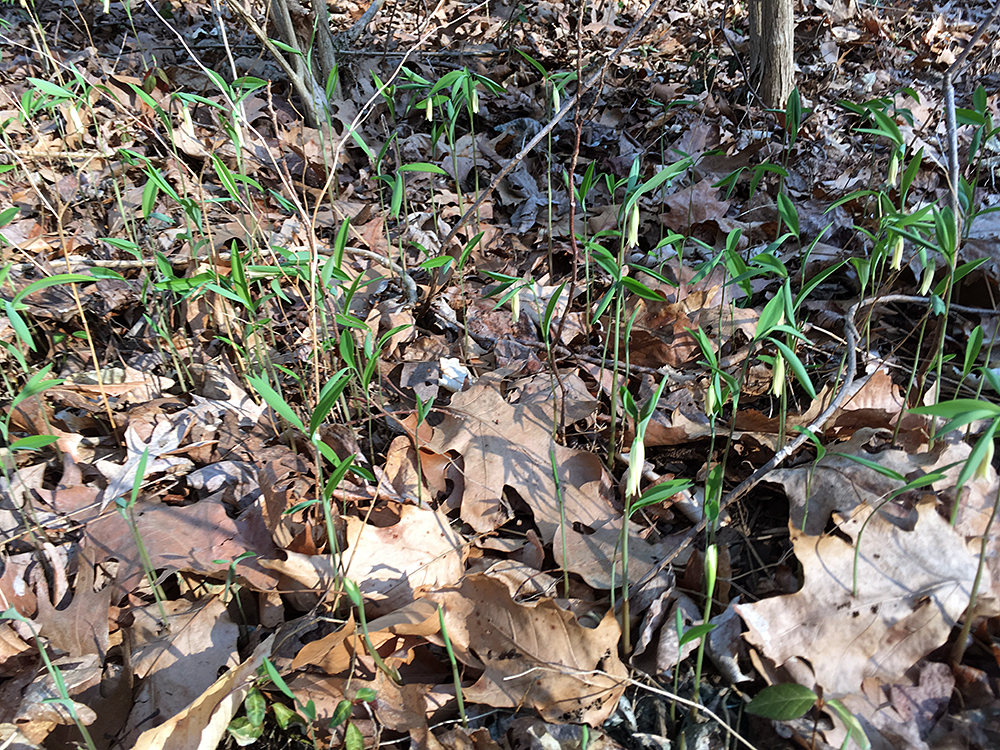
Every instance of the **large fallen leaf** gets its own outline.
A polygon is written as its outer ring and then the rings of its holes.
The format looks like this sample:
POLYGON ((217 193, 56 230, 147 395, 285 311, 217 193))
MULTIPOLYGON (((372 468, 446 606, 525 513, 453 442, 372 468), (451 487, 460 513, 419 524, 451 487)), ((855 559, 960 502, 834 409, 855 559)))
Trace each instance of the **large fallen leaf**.
POLYGON ((548 722, 600 725, 610 716, 624 690, 627 671, 617 655, 620 630, 613 613, 609 612, 596 628, 590 629, 581 625, 573 614, 560 608, 553 599, 545 599, 532 606, 517 604, 511 599, 506 584, 480 574, 465 577, 460 586, 427 592, 424 597, 443 606, 446 629, 457 656, 464 664, 485 670, 479 681, 463 690, 466 700, 504 708, 531 706, 548 722))
POLYGON ((38 622, 41 632, 53 645, 75 657, 91 654, 98 655, 103 662, 109 646, 108 608, 111 602, 113 587, 109 585, 98 591, 94 590, 95 572, 92 562, 93 553, 82 549, 78 561, 78 572, 74 596, 71 604, 57 611, 46 595, 38 598, 38 622))
POLYGON ((748 640, 779 665, 796 656, 808 660, 825 695, 835 697, 859 692, 863 678, 874 677, 897 682, 919 659, 944 643, 968 603, 979 560, 929 502, 917 506, 918 519, 913 531, 904 530, 863 504, 839 527, 840 535, 810 537, 790 526, 795 553, 803 567, 804 587, 796 593, 735 607, 749 627, 748 640), (857 562, 857 595, 853 594, 856 546, 860 535, 860 552, 857 562))
POLYGON ((139 736, 133 750, 210 750, 216 748, 226 734, 226 728, 251 688, 257 681, 257 670, 263 663, 264 658, 270 656, 274 640, 274 634, 261 643, 250 657, 236 668, 225 673, 205 692, 182 711, 154 729, 149 729, 139 736))
POLYGON ((134 639, 132 662, 136 677, 141 679, 125 731, 123 746, 131 747, 146 728, 178 714, 214 683, 221 671, 236 668, 239 664, 237 646, 239 627, 230 617, 224 604, 218 597, 191 603, 183 599, 165 602, 163 607, 169 621, 169 630, 164 629, 160 620, 161 612, 158 606, 151 605, 135 610, 134 639))
MULTIPOLYGON (((298 669, 306 665, 315 665, 330 675, 340 674, 354 665, 357 658, 364 658, 367 654, 366 646, 355 625, 352 612, 343 627, 303 646, 293 660, 292 667, 298 669)), ((406 636, 417 636, 422 638, 437 632, 439 625, 436 608, 430 601, 419 599, 387 615, 375 619, 368 623, 369 638, 376 649, 381 650, 384 644, 391 641, 408 646, 406 636)), ((400 648, 394 648, 390 662, 394 667, 409 660, 405 653, 400 660, 400 648)))
MULTIPOLYGON (((347 577, 356 582, 367 603, 369 614, 378 615, 390 612, 413 601, 413 589, 418 586, 432 587, 449 585, 460 580, 464 570, 464 538, 450 527, 447 517, 435 510, 423 510, 414 506, 401 506, 399 521, 391 526, 377 527, 352 517, 346 518, 348 547, 344 554, 347 577)), ((339 576, 331 555, 306 555, 285 551, 285 560, 262 560, 261 565, 284 574, 308 590, 329 591, 339 576)))
MULTIPOLYGON (((140 501, 134 506, 136 526, 154 569, 169 569, 225 577, 231 562, 248 550, 265 557, 277 554, 270 540, 253 534, 248 519, 233 520, 229 517, 223 504, 212 500, 204 500, 182 508, 157 503, 140 501)), ((120 562, 116 584, 128 591, 143 577, 141 557, 128 522, 116 511, 87 524, 85 532, 89 545, 98 551, 96 563, 112 557, 120 562)), ((247 557, 235 565, 236 573, 253 586, 262 590, 270 590, 276 587, 276 576, 262 569, 257 559, 247 557)))
MULTIPOLYGON (((455 451, 463 457, 465 486, 460 517, 478 532, 489 532, 504 524, 512 515, 504 496, 505 487, 514 490, 530 508, 544 541, 551 541, 560 524, 560 503, 553 471, 553 459, 557 470, 567 526, 577 522, 597 527, 618 514, 599 492, 604 473, 603 464, 595 454, 558 445, 552 438, 554 401, 550 393, 535 391, 525 393, 517 403, 507 403, 498 387, 499 376, 489 375, 481 378, 471 389, 454 395, 441 423, 434 427, 432 437, 422 447, 441 453, 455 451)), ((566 399, 567 421, 575 421, 591 414, 598 402, 566 399)), ((564 376, 564 381, 579 379, 575 376, 564 376)))

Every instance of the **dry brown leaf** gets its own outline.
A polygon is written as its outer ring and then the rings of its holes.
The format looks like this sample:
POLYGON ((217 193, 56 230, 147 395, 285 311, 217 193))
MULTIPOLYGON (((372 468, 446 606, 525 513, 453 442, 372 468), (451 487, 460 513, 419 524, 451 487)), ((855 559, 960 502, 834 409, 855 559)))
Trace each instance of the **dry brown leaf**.
POLYGON ((272 634, 261 643, 247 660, 223 675, 191 704, 159 726, 142 733, 135 742, 133 750, 214 750, 226 734, 226 728, 257 679, 257 670, 263 663, 264 658, 270 656, 274 638, 272 634))
MULTIPOLYGON (((594 529, 592 533, 584 534, 569 526, 565 530, 566 539, 565 552, 561 542, 553 544, 553 554, 557 564, 582 577, 587 584, 594 588, 606 590, 611 588, 613 578, 619 585, 622 579, 621 520, 594 529), (614 574, 612 574, 612 562, 614 562, 614 574)), ((653 545, 640 535, 640 528, 637 524, 629 523, 629 580, 636 581, 642 579, 666 556, 677 546, 678 540, 669 538, 653 545)))
MULTIPOLYGON (((63 695, 48 671, 43 668, 25 690, 15 718, 16 724, 57 724, 72 725, 74 720, 65 706, 55 701, 63 695)), ((64 656, 53 660, 54 667, 61 673, 67 694, 71 696, 76 695, 99 683, 101 678, 101 665, 99 657, 94 653, 81 657, 64 656)), ((95 712, 87 706, 74 701, 74 707, 78 717, 86 725, 93 724, 97 718, 95 712)))
POLYGON ((451 526, 447 517, 434 510, 424 510, 415 506, 405 505, 400 508, 399 522, 391 526, 377 527, 352 517, 347 518, 348 549, 346 553, 348 564, 346 576, 356 582, 374 614, 384 614, 413 601, 413 590, 418 586, 441 587, 457 582, 463 574, 465 541, 451 526))
POLYGON ((52 644, 72 656, 97 655, 103 664, 109 645, 108 609, 111 602, 113 585, 106 585, 99 591, 94 592, 95 572, 92 560, 93 553, 82 548, 78 562, 78 571, 73 599, 69 605, 58 610, 51 604, 47 595, 38 597, 38 621, 41 634, 50 640, 52 644))
POLYGON ((477 574, 465 578, 459 587, 426 592, 425 597, 442 605, 448 634, 457 656, 463 663, 485 671, 474 686, 463 689, 466 700, 504 708, 531 706, 548 722, 600 725, 612 714, 624 690, 628 673, 617 655, 620 630, 613 612, 609 612, 595 629, 584 628, 573 614, 562 609, 551 599, 542 600, 532 606, 516 604, 510 597, 505 583, 477 574))
MULTIPOLYGON (((441 586, 453 583, 462 578, 465 540, 449 526, 448 518, 434 510, 425 510, 412 506, 401 506, 399 521, 391 526, 377 527, 352 517, 347 518, 348 547, 344 554, 347 565, 346 576, 355 581, 368 603, 368 610, 377 615, 392 611, 411 602, 414 588, 420 585, 441 586)), ((304 555, 285 551, 286 560, 261 560, 264 567, 281 572, 307 589, 326 591, 339 576, 330 555, 304 555)))
POLYGON ((919 517, 913 531, 904 531, 864 504, 859 506, 834 536, 811 537, 790 526, 795 553, 803 566, 804 584, 800 592, 735 607, 750 629, 748 640, 779 665, 798 656, 811 663, 816 682, 830 698, 857 692, 866 676, 896 681, 923 656, 943 644, 967 605, 979 562, 962 537, 943 520, 930 502, 917 506, 919 517), (845 540, 845 536, 860 545, 857 568, 857 595, 853 595, 855 546, 845 540))
MULTIPOLYGON (((309 664, 317 666, 331 675, 340 674, 349 668, 355 655, 366 654, 362 638, 357 633, 352 613, 342 628, 304 646, 293 660, 292 667, 296 669, 309 664)), ((368 625, 369 634, 374 646, 379 649, 386 643, 404 636, 425 637, 437 632, 439 628, 436 607, 428 601, 419 599, 387 615, 372 620, 368 625)))
POLYGON ((550 542, 560 525, 560 506, 553 474, 550 450, 554 452, 567 525, 577 522, 595 526, 619 515, 599 493, 605 469, 596 454, 559 445, 552 440, 553 403, 551 398, 534 393, 513 404, 506 402, 498 389, 499 375, 482 376, 472 388, 454 395, 441 423, 435 426, 426 447, 442 454, 456 450, 464 459, 465 489, 460 516, 478 532, 492 531, 505 523, 512 516, 504 497, 505 488, 513 489, 530 508, 544 541, 550 542))
POLYGON ((724 218, 732 202, 718 199, 719 188, 715 187, 716 179, 704 179, 692 186, 678 191, 664 201, 670 210, 661 218, 668 227, 683 233, 689 233, 692 226, 710 220, 716 220, 724 218))
POLYGON ((123 735, 130 739, 122 744, 129 748, 144 729, 178 715, 215 682, 221 670, 231 670, 239 665, 237 643, 240 628, 233 622, 221 600, 213 597, 206 602, 170 601, 164 603, 170 629, 162 628, 159 607, 152 605, 136 610, 133 630, 135 642, 132 655, 132 664, 137 678, 142 679, 123 735))
MULTIPOLYGON (((252 551, 265 558, 277 554, 277 550, 256 536, 250 537, 246 522, 229 518, 224 504, 208 499, 181 508, 155 503, 138 502, 135 506, 136 525, 155 570, 165 568, 224 577, 231 561, 247 551, 252 551)), ((89 545, 100 551, 99 561, 111 558, 118 560, 120 565, 116 584, 128 591, 142 578, 143 571, 140 555, 128 523, 119 513, 110 513, 88 524, 85 530, 89 545)), ((241 560, 236 566, 236 573, 255 588, 268 591, 276 586, 276 576, 263 569, 257 559, 241 560)))

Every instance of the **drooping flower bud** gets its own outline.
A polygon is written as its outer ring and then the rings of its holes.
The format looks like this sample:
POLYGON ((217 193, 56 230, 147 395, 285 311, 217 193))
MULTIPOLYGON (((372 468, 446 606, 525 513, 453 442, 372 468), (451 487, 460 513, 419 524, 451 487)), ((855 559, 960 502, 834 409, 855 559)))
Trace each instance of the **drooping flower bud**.
POLYGON ((891 244, 892 251, 891 262, 891 266, 892 270, 898 270, 901 266, 902 256, 904 245, 903 236, 898 234, 893 237, 891 244))
POLYGON ((773 374, 772 391, 775 397, 780 398, 783 392, 785 377, 785 359, 779 352, 775 358, 773 370, 773 374))
POLYGON ((631 498, 638 497, 645 460, 644 442, 641 437, 637 435, 633 442, 632 448, 629 457, 629 471, 626 492, 627 497, 631 498))
POLYGON ((627 233, 626 244, 629 249, 633 248, 637 246, 638 242, 639 214, 639 209, 637 201, 633 206, 633 208, 629 215, 627 225, 627 233))
POLYGON ((992 464, 995 451, 995 441, 991 438, 986 447, 986 452, 980 464, 977 468, 975 474, 975 478, 982 481, 988 477, 989 469, 992 464))
POLYGON ((890 158, 888 176, 888 184, 892 187, 896 187, 900 161, 900 155, 898 151, 894 150, 890 158))
POLYGON ((934 273, 935 269, 933 265, 929 264, 924 269, 922 281, 920 289, 918 293, 922 296, 926 295, 929 291, 932 285, 934 278, 934 273))

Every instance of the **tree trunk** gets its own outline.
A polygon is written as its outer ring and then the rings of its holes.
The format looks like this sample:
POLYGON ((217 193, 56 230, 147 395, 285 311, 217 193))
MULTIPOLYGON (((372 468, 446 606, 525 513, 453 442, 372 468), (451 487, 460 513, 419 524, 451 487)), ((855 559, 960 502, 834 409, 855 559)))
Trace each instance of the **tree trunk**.
POLYGON ((751 0, 749 7, 751 63, 751 86, 757 85, 759 94, 768 107, 783 109, 789 94, 794 86, 793 48, 794 24, 793 0, 751 0))

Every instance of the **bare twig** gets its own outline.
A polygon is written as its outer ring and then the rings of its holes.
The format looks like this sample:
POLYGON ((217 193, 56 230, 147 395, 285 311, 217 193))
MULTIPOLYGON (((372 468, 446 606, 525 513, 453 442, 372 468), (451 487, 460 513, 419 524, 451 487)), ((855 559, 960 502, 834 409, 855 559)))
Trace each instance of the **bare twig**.
POLYGON ((949 204, 954 216, 957 243, 961 243, 962 226, 959 210, 958 194, 960 179, 954 89, 954 80, 965 63, 974 46, 1000 13, 1000 0, 998 0, 989 16, 982 22, 953 63, 945 73, 942 84, 943 94, 945 102, 948 145, 949 179, 949 204))

